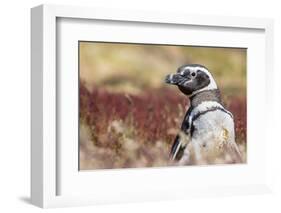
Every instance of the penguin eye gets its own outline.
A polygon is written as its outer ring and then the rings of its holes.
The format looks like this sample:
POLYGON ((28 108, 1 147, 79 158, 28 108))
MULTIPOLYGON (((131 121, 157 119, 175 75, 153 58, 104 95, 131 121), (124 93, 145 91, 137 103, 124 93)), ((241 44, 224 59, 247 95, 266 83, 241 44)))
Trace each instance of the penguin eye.
POLYGON ((196 76, 196 72, 191 72, 191 76, 194 77, 196 76))

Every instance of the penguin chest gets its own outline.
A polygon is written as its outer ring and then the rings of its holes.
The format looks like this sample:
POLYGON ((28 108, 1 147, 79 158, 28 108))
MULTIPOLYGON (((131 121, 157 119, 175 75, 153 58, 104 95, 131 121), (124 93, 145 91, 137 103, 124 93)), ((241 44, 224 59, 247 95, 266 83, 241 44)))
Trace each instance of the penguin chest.
POLYGON ((208 155, 218 155, 223 153, 225 145, 229 143, 235 142, 234 127, 234 123, 232 117, 228 114, 219 110, 215 110, 217 111, 212 111, 202 115, 196 119, 193 123, 193 129, 192 139, 191 143, 196 147, 201 154, 208 155))

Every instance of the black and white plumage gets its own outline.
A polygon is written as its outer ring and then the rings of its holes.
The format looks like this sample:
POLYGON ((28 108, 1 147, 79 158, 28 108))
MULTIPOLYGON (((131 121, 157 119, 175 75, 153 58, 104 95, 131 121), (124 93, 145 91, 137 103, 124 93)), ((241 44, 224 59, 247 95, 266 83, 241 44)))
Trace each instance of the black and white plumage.
POLYGON ((180 165, 190 164, 213 163, 219 163, 223 158, 223 162, 241 162, 241 155, 235 141, 234 119, 232 114, 223 107, 220 96, 220 92, 213 77, 206 67, 196 64, 188 64, 178 68, 177 73, 167 75, 165 81, 166 83, 178 86, 181 92, 188 96, 190 100, 190 106, 186 113, 181 126, 181 131, 176 137, 173 145, 171 149, 171 158, 179 162, 180 165))

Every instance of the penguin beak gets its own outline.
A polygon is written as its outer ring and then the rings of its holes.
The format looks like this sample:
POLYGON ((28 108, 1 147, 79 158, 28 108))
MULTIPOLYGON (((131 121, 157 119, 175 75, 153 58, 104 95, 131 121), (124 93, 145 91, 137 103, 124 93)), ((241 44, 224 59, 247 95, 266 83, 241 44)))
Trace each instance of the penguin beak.
POLYGON ((170 74, 165 77, 165 83, 175 85, 183 85, 186 81, 191 80, 184 77, 179 73, 175 73, 177 74, 170 74))
POLYGON ((179 74, 171 74, 167 75, 165 79, 165 83, 169 84, 176 85, 179 83, 182 78, 183 77, 179 74))

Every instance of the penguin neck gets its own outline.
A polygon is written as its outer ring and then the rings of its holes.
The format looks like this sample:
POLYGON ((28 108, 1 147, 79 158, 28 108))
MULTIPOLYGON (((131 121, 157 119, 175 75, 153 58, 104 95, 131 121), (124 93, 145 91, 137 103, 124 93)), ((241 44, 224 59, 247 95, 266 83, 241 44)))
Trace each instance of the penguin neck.
POLYGON ((210 101, 218 102, 218 103, 222 104, 221 97, 219 89, 212 89, 210 90, 205 90, 197 93, 189 97, 190 101, 190 105, 193 109, 194 108, 203 102, 210 101))

